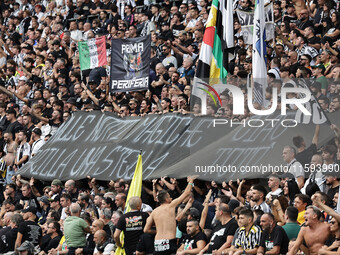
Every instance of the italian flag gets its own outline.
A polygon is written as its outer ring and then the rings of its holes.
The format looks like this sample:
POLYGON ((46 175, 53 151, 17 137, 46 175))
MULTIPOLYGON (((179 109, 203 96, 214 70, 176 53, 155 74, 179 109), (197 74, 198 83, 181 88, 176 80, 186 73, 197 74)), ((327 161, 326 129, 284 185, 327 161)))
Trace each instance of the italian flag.
POLYGON ((94 38, 87 41, 79 42, 78 43, 80 66, 80 67, 82 71, 84 70, 91 69, 102 66, 107 64, 106 47, 106 43, 105 36, 101 36, 103 37, 94 38))

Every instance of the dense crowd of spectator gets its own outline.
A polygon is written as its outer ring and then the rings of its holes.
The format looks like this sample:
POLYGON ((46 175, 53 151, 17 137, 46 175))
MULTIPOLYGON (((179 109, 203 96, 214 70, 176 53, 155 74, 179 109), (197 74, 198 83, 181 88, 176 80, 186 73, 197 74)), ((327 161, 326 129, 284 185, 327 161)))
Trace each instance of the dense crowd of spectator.
MULTIPOLYGON (((0 160, 1 187, 0 202, 0 254, 15 252, 22 254, 56 255, 63 254, 111 254, 124 244, 126 254, 256 254, 340 254, 340 217, 336 210, 340 182, 337 177, 317 171, 306 175, 306 170, 335 169, 340 159, 339 139, 336 138, 318 150, 319 127, 317 126, 310 147, 299 135, 291 140, 294 145, 283 148, 283 156, 290 173, 282 176, 271 175, 268 180, 242 180, 225 183, 208 182, 189 177, 187 181, 164 177, 158 180, 144 181, 141 198, 133 197, 126 201, 129 185, 127 180, 100 181, 90 177, 86 180, 69 180, 64 183, 57 179, 49 183, 33 179, 27 180, 14 173, 39 151, 44 144, 74 112, 99 110, 105 112, 113 112, 122 117, 175 112, 188 113, 194 76, 211 5, 211 1, 100 0, 41 0, 5 0, 0 3, 0 160), (110 56, 111 39, 140 37, 146 35, 152 36, 149 90, 121 93, 109 92, 110 65, 81 72, 77 42, 101 36, 106 36, 108 64, 114 56, 110 56), (127 201, 132 211, 124 212, 127 201), (119 237, 124 232, 124 242, 119 237)), ((282 86, 296 86, 294 78, 311 78, 308 85, 325 112, 340 112, 340 29, 339 0, 283 1, 273 1, 275 39, 267 42, 268 84, 265 103, 256 107, 269 108, 274 87, 278 89, 278 96, 282 86)), ((234 31, 235 41, 234 58, 228 65, 228 82, 238 86, 246 93, 247 79, 252 73, 252 45, 245 44, 240 23, 235 12, 234 17, 234 31)), ((207 103, 207 114, 240 120, 250 117, 249 110, 242 116, 233 115, 232 95, 225 91, 220 94, 222 105, 207 103)), ((253 0, 240 0, 233 3, 234 7, 244 11, 254 10, 253 0)), ((194 104, 192 110, 195 115, 201 115, 201 104, 194 104)), ((332 129, 340 136, 340 129, 332 124, 332 129)))

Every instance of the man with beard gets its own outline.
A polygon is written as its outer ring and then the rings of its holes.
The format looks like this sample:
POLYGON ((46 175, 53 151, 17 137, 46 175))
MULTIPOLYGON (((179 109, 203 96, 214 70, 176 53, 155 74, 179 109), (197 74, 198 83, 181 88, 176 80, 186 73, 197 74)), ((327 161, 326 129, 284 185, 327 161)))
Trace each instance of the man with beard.
POLYGON ((104 230, 97 230, 94 235, 94 239, 93 239, 96 245, 93 254, 98 255, 109 255, 114 248, 114 244, 109 242, 107 234, 104 230))
POLYGON ((61 126, 62 122, 62 115, 61 111, 57 110, 54 110, 52 113, 52 117, 49 119, 44 117, 40 115, 35 112, 34 113, 35 108, 32 109, 34 109, 32 112, 33 116, 44 122, 49 124, 52 128, 51 134, 53 135, 60 126, 61 126))
POLYGON ((185 90, 184 89, 184 85, 180 83, 179 82, 180 74, 178 73, 180 72, 174 71, 171 76, 171 85, 175 85, 178 86, 181 91, 185 90))
POLYGON ((16 191, 16 187, 15 184, 11 183, 9 184, 7 184, 5 190, 5 195, 6 199, 12 201, 13 204, 17 204, 19 201, 20 200, 19 195, 16 191))
POLYGON ((14 174, 14 169, 13 171, 12 166, 14 162, 15 157, 14 154, 16 150, 17 146, 17 144, 13 140, 13 136, 11 132, 7 132, 7 130, 4 134, 4 142, 5 140, 4 152, 6 155, 4 156, 4 160, 6 164, 7 170, 6 175, 6 179, 7 183, 11 183, 12 182, 11 178, 14 174))
POLYGON ((147 115, 150 111, 151 107, 151 103, 149 99, 143 99, 141 103, 140 110, 140 114, 138 115, 143 116, 147 115))
POLYGON ((20 201, 20 205, 21 203, 25 209, 31 207, 32 209, 32 207, 39 211, 40 211, 40 205, 38 201, 36 196, 33 193, 31 187, 29 183, 24 183, 26 184, 23 184, 21 189, 22 193, 22 197, 20 201))
POLYGON ((161 93, 163 85, 167 85, 170 83, 168 82, 169 78, 170 78, 166 69, 162 63, 158 63, 156 66, 155 71, 156 69, 156 78, 151 84, 150 90, 151 92, 159 97, 161 93))
POLYGON ((292 255, 296 254, 300 246, 305 242, 310 255, 318 254, 318 252, 325 243, 328 238, 330 234, 330 229, 328 224, 320 221, 322 213, 317 207, 313 206, 308 206, 304 216, 305 220, 305 227, 301 228, 298 236, 293 246, 287 254, 288 255, 292 255))
POLYGON ((207 243, 207 239, 206 235, 202 232, 200 230, 199 223, 197 220, 191 219, 189 220, 188 220, 186 224, 187 226, 187 235, 184 236, 182 240, 182 244, 181 245, 177 251, 176 255, 192 254, 196 254, 202 250, 206 244, 207 243))
POLYGON ((260 209, 264 212, 267 213, 271 212, 271 208, 270 207, 265 201, 266 193, 266 189, 261 185, 255 185, 253 188, 251 199, 255 204, 253 208, 252 208, 253 210, 260 209))
POLYGON ((261 238, 260 244, 257 255, 258 254, 267 254, 267 251, 270 251, 270 254, 286 254, 288 251, 288 245, 289 241, 288 237, 286 233, 282 227, 277 225, 275 221, 274 216, 270 213, 266 213, 261 216, 260 226, 261 225, 263 232, 261 238))
POLYGON ((213 231, 212 237, 210 242, 201 252, 200 250, 200 255, 207 253, 213 253, 220 254, 226 249, 231 247, 232 241, 235 233, 238 227, 236 220, 232 217, 231 212, 228 205, 221 202, 216 208, 216 218, 221 224, 216 225, 213 231))
POLYGON ((10 124, 8 126, 6 130, 6 132, 10 132, 12 134, 13 140, 15 136, 15 133, 22 129, 23 127, 17 120, 16 116, 17 114, 15 110, 13 109, 8 109, 6 112, 6 117, 10 124))
POLYGON ((16 158, 14 164, 14 170, 19 169, 28 161, 31 154, 31 148, 28 142, 27 141, 27 136, 26 131, 22 130, 20 132, 19 130, 17 137, 19 144, 18 148, 17 149, 17 153, 16 158))

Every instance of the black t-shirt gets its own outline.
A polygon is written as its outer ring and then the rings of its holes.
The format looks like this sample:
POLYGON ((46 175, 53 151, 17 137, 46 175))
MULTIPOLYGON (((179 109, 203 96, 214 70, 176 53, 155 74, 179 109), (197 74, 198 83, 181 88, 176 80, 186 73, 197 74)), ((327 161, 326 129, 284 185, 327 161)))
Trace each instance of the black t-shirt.
POLYGON ((23 129, 23 126, 17 121, 14 122, 9 124, 6 130, 6 132, 12 133, 13 134, 13 138, 15 138, 15 133, 18 132, 18 131, 23 129))
POLYGON ((328 198, 329 196, 330 201, 332 201, 335 195, 338 191, 339 190, 339 186, 332 188, 330 187, 327 192, 328 198))
POLYGON ((10 227, 6 227, 1 229, 0 230, 0 252, 1 254, 7 251, 7 244, 8 246, 7 242, 6 235, 11 229, 10 227))
POLYGON ((314 37, 307 39, 308 44, 310 47, 310 44, 320 44, 321 43, 321 39, 318 37, 314 36, 314 37))
POLYGON ((315 144, 311 144, 308 148, 303 151, 296 154, 296 160, 300 162, 304 168, 308 167, 309 163, 310 164, 312 156, 317 152, 317 146, 315 144))
POLYGON ((233 218, 227 223, 223 225, 219 225, 215 227, 207 252, 208 253, 212 253, 213 250, 218 250, 226 241, 228 236, 234 236, 235 233, 238 228, 238 225, 235 219, 233 218))
POLYGON ((121 216, 117 224, 117 229, 124 231, 124 245, 127 250, 131 251, 135 251, 137 244, 138 241, 140 237, 143 233, 143 230, 147 219, 149 215, 145 212, 135 211, 124 214, 124 215, 121 216))
POLYGON ((154 235, 149 234, 145 233, 143 233, 140 237, 139 241, 136 247, 136 251, 143 252, 146 254, 152 254, 154 251, 154 235))
POLYGON ((266 231, 265 230, 261 236, 260 245, 260 246, 264 248, 266 252, 267 251, 271 250, 276 246, 280 246, 280 250, 279 254, 286 254, 288 251, 289 238, 283 228, 277 225, 276 225, 273 230, 270 234, 266 231))
POLYGON ((23 241, 28 241, 34 244, 34 246, 38 245, 40 240, 42 236, 42 231, 39 225, 36 223, 32 221, 26 221, 19 224, 18 232, 22 234, 23 235, 21 243, 25 242, 23 241))
POLYGON ((0 237, 1 238, 0 245, 0 254, 2 254, 9 251, 13 251, 14 249, 15 244, 17 236, 18 230, 18 228, 14 228, 9 230, 5 232, 5 234, 0 237), (2 244, 4 243, 5 245, 2 244))
MULTIPOLYGON (((155 88, 150 85, 149 88, 152 93, 158 96, 162 95, 161 94, 162 89, 164 85, 165 84, 158 86, 155 87, 155 88)), ((164 74, 163 75, 163 79, 166 81, 168 81, 170 78, 167 72, 164 74)), ((156 77, 155 81, 159 81, 160 80, 160 76, 156 76, 156 77)))
POLYGON ((206 235, 202 232, 198 232, 194 237, 192 237, 189 235, 185 235, 182 240, 182 244, 184 244, 184 250, 191 250, 197 248, 197 242, 202 240, 206 242, 207 244, 207 239, 206 235))
POLYGON ((57 236, 52 239, 50 237, 50 239, 46 246, 43 250, 46 252, 44 253, 48 253, 49 250, 57 248, 61 239, 61 236, 57 235, 59 236, 57 236))

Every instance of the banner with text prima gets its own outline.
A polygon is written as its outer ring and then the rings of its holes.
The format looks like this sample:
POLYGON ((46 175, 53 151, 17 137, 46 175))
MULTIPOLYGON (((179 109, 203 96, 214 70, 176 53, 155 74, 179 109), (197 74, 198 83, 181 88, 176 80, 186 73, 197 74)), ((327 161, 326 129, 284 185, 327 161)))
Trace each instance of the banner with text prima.
POLYGON ((111 46, 111 59, 110 82, 110 92, 121 92, 141 90, 147 90, 149 82, 149 75, 150 57, 151 39, 149 35, 147 36, 134 38, 120 39, 113 39, 111 46))

